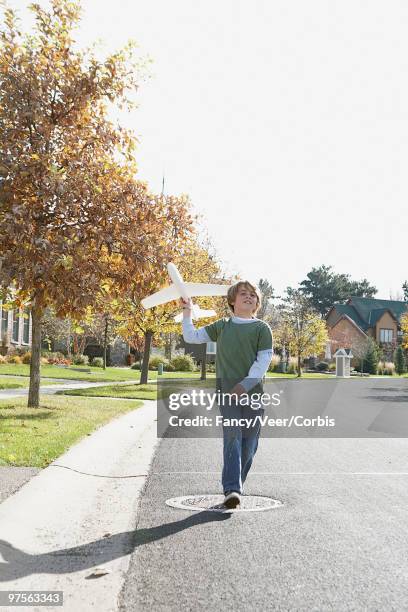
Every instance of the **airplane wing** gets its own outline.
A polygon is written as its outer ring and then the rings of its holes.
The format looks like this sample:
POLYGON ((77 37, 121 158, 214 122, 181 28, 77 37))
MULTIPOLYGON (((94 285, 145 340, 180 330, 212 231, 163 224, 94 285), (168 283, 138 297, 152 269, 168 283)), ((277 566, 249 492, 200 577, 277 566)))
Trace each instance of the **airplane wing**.
MULTIPOLYGON (((196 305, 193 306, 192 317, 194 319, 198 319, 207 317, 211 317, 216 315, 216 312, 213 310, 205 310, 200 308, 196 305)), ((174 318, 174 321, 178 323, 182 321, 183 319, 183 312, 179 312, 174 318)))
POLYGON ((178 299, 180 295, 179 291, 174 284, 162 289, 155 293, 141 300, 142 306, 146 309, 156 306, 178 299))
POLYGON ((230 285, 209 284, 205 283, 198 283, 186 282, 185 287, 190 297, 207 296, 226 296, 230 285))
POLYGON ((216 315, 216 313, 213 309, 207 310, 202 309, 200 308, 193 314, 193 318, 200 318, 211 317, 216 315))

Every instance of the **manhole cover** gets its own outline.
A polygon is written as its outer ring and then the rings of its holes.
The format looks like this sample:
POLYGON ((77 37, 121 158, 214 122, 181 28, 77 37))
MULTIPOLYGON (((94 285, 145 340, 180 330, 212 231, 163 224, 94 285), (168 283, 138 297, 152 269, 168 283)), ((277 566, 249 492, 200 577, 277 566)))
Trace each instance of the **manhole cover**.
POLYGON ((238 509, 229 509, 223 506, 224 495, 190 495, 166 500, 166 504, 175 508, 193 511, 210 511, 227 513, 238 512, 253 512, 270 510, 283 506, 282 502, 268 497, 260 496, 241 496, 241 503, 238 509))

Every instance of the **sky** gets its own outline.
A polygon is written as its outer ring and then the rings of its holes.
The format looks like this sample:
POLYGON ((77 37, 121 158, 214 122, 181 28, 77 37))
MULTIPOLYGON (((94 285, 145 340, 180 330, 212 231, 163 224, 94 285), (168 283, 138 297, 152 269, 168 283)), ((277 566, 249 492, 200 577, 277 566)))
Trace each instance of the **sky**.
MULTIPOLYGON (((188 0, 82 0, 83 16, 77 39, 84 47, 99 38, 102 55, 121 48, 131 38, 139 43, 139 55, 152 58, 151 77, 141 85, 135 98, 139 108, 121 117, 122 123, 133 130, 140 141, 137 158, 140 178, 147 181, 153 190, 160 193, 164 173, 166 194, 188 193, 227 271, 252 281, 265 277, 281 295, 287 286, 297 286, 314 266, 331 265, 336 273, 348 273, 355 281, 366 277, 378 290, 377 298, 398 297, 403 281, 408 279, 407 259, 408 133, 408 4, 402 0, 278 0, 207 0, 199 2, 188 0)), ((7 0, 19 13, 25 27, 31 27, 26 0, 7 0)))

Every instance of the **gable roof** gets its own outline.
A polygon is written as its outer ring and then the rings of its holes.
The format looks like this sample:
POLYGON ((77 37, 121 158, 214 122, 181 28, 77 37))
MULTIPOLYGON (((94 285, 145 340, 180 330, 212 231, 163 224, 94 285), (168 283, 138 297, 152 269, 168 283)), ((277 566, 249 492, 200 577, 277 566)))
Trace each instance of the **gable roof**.
POLYGON ((335 357, 339 356, 343 356, 352 358, 353 356, 351 352, 351 349, 349 348, 343 349, 345 348, 339 348, 333 356, 335 357))
POLYGON ((361 318, 358 312, 352 305, 346 304, 341 304, 335 303, 330 311, 331 312, 333 308, 339 316, 335 323, 337 323, 340 318, 345 315, 353 321, 359 327, 363 330, 366 331, 369 327, 368 323, 361 318))
POLYGON ((374 298, 354 297, 350 297, 345 304, 353 306, 363 320, 367 322, 372 327, 375 323, 386 310, 389 310, 398 322, 403 313, 407 312, 407 303, 403 301, 378 299, 374 298), (383 312, 379 312, 375 315, 373 315, 373 311, 381 311, 383 312), (373 323, 373 316, 375 320, 373 323))
POLYGON ((335 303, 330 310, 326 319, 333 310, 338 316, 333 326, 334 327, 341 318, 346 317, 352 320, 359 328, 365 332, 370 328, 374 326, 385 312, 389 312, 394 319, 399 322, 401 316, 408 311, 408 305, 406 302, 393 300, 383 300, 372 298, 350 297, 345 304, 335 303))

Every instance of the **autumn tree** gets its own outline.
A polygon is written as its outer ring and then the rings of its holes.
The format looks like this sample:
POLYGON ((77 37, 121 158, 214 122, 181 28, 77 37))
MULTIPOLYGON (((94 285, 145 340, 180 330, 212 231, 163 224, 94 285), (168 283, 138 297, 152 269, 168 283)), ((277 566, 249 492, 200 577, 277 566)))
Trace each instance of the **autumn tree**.
POLYGON ((7 295, 15 287, 15 305, 30 301, 32 317, 32 351, 28 405, 38 407, 39 401, 41 323, 45 307, 53 305, 57 316, 79 320, 103 291, 103 283, 109 279, 114 297, 132 286, 134 293, 147 293, 151 285, 152 272, 163 266, 170 248, 162 240, 163 224, 180 238, 191 224, 190 212, 176 202, 173 209, 160 197, 150 193, 145 184, 135 180, 136 166, 134 154, 136 140, 131 132, 112 122, 108 115, 108 104, 129 109, 133 106, 128 93, 137 89, 141 65, 135 58, 133 44, 99 62, 90 50, 77 50, 72 32, 80 20, 80 5, 76 2, 65 0, 51 0, 49 11, 33 3, 30 8, 35 18, 35 27, 30 35, 21 34, 14 10, 7 8, 0 36, 0 160, 0 222, 2 229, 0 237, 0 284, 7 295))
POLYGON ((402 333, 402 344, 403 348, 407 350, 408 348, 408 311, 401 316, 400 321, 400 325, 402 333))
POLYGON ((297 368, 299 378, 302 374, 301 363, 304 358, 312 354, 321 352, 324 350, 328 337, 326 325, 309 301, 300 290, 288 287, 283 302, 280 312, 281 317, 279 325, 274 331, 274 338, 279 346, 284 346, 289 349, 290 354, 296 355, 298 364, 297 368))

